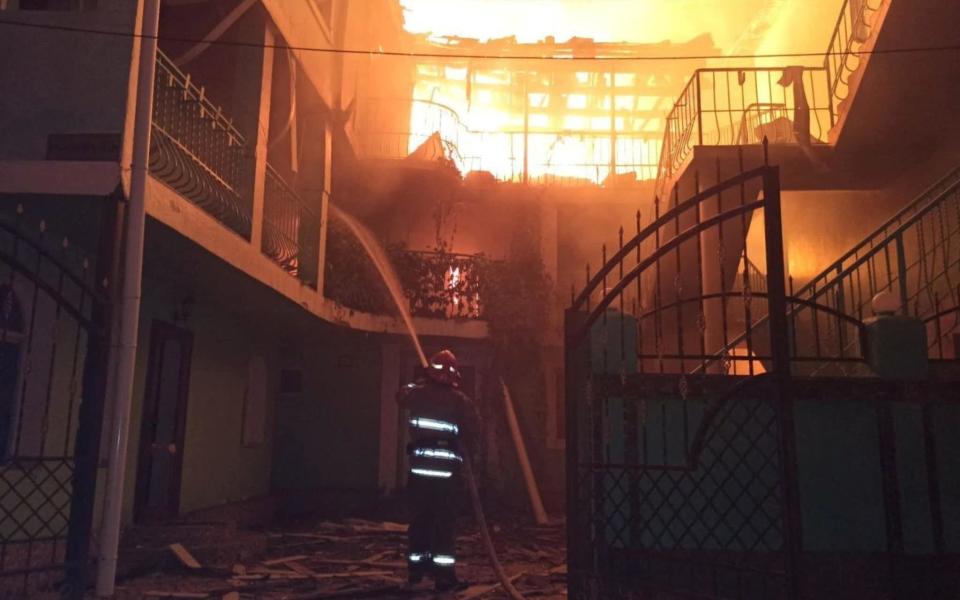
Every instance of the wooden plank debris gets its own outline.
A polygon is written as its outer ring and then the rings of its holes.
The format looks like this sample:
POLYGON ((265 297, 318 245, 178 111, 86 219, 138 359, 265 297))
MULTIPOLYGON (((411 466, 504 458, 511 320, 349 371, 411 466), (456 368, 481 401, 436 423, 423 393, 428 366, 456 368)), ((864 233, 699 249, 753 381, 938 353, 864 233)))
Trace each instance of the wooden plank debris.
POLYGON ((301 560, 308 558, 306 555, 296 555, 292 556, 288 556, 269 560, 261 561, 261 564, 268 566, 271 566, 301 560))
MULTIPOLYGON (((502 586, 500 581, 490 584, 482 584, 470 586, 469 588, 457 596, 458 600, 470 600, 481 597, 496 590, 502 586)), ((514 582, 526 573, 522 571, 513 575, 508 578, 511 583, 514 582)))
POLYGON ((202 569, 202 565, 196 559, 182 544, 178 543, 169 544, 169 548, 181 563, 185 566, 191 569, 196 570, 202 569))

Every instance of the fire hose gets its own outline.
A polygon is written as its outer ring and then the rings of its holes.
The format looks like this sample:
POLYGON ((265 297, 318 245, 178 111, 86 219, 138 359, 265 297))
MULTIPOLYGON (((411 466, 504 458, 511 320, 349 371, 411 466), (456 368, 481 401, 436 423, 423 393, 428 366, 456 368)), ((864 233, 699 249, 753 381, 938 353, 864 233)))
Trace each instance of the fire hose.
POLYGON ((465 452, 464 454, 464 470, 470 497, 484 547, 499 580, 504 589, 513 600, 525 600, 524 596, 514 587, 511 580, 506 574, 499 560, 491 538, 484 514, 475 479, 470 458, 465 452))
MULTIPOLYGON (((484 547, 493 568, 502 586, 512 600, 526 600, 524 596, 514 587, 511 578, 507 576, 499 560, 489 532, 475 478, 469 453, 464 452, 464 473, 475 517, 484 547)), ((415 344, 420 354, 422 366, 427 369, 428 365, 418 342, 414 334, 415 344)), ((508 393, 505 386, 501 380, 505 393, 508 393)))

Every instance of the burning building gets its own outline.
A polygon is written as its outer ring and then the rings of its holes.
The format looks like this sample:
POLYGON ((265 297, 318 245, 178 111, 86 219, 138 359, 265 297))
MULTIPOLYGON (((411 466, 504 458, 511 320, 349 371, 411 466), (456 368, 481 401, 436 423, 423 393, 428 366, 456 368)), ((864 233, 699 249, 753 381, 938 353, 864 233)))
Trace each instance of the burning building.
POLYGON ((379 244, 426 350, 453 347, 463 363, 463 390, 476 398, 486 425, 482 468, 498 497, 523 508, 528 496, 503 402, 506 387, 547 509, 568 511, 571 597, 604 597, 652 588, 707 597, 800 597, 883 594, 915 576, 929 583, 924 598, 948 597, 958 546, 957 392, 958 220, 957 7, 937 0, 758 0, 619 3, 482 3, 378 0, 160 0, 156 35, 150 34, 150 2, 0 0, 0 404, 0 590, 21 596, 59 577, 88 580, 91 550, 110 560, 116 532, 231 512, 253 522, 310 511, 372 506, 404 487, 404 425, 393 397, 419 363, 391 295, 355 231, 379 244), (906 379, 877 369, 870 301, 879 292, 894 293, 901 316, 924 331, 926 374, 906 379), (139 337, 123 343, 124 283, 140 273, 124 267, 131 210, 145 209, 139 337), (127 348, 134 390, 124 405, 117 348, 127 348))

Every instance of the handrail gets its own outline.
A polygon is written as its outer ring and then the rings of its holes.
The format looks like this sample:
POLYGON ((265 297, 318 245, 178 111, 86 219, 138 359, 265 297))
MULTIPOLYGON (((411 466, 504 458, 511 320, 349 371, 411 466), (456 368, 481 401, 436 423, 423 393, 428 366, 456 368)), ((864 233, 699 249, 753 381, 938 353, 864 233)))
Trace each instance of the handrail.
POLYGON ((841 71, 847 56, 856 54, 852 50, 856 30, 867 22, 866 16, 868 12, 875 13, 886 0, 881 0, 876 7, 872 6, 870 0, 862 0, 860 12, 853 18, 846 33, 848 37, 845 44, 839 40, 847 16, 850 3, 849 0, 843 0, 834 29, 827 47, 827 51, 824 60, 824 67, 828 73, 828 90, 831 100, 837 96, 838 85, 843 79, 841 71), (840 67, 835 72, 831 67, 835 65, 830 61, 833 56, 840 57, 840 67), (834 46, 842 46, 835 51, 834 46), (832 80, 830 74, 834 75, 832 80))
POLYGON ((201 116, 208 116, 203 113, 208 113, 209 117, 213 119, 216 125, 236 138, 236 143, 241 145, 245 142, 245 138, 234 126, 231 119, 227 119, 224 115, 221 107, 215 105, 207 98, 203 87, 198 87, 193 83, 190 75, 181 71, 171 59, 158 49, 157 54, 157 62, 163 73, 158 74, 167 76, 167 85, 171 85, 174 81, 182 87, 185 101, 192 100, 201 105, 201 116))
POLYGON ((745 144, 747 139, 749 139, 749 133, 745 131, 749 117, 756 111, 758 117, 762 114, 761 111, 766 111, 770 113, 776 110, 786 113, 786 104, 782 103, 762 102, 755 102, 747 106, 744 110, 738 130, 736 139, 741 143, 745 144))
POLYGON ((834 124, 830 102, 817 97, 818 86, 830 83, 825 67, 805 67, 800 81, 789 84, 779 84, 779 77, 789 65, 769 67, 704 67, 695 70, 678 96, 667 116, 656 181, 656 193, 663 193, 669 181, 687 161, 694 147, 702 145, 743 145, 744 125, 759 106, 777 110, 781 104, 785 113, 793 104, 786 90, 787 85, 801 85, 807 93, 809 104, 805 109, 816 119, 810 120, 812 142, 816 143, 825 138, 829 127, 824 127, 821 120, 827 121, 827 112, 831 113, 827 126, 834 124), (731 90, 739 90, 731 97, 731 90))
MULTIPOLYGON (((908 227, 924 216, 941 202, 944 196, 949 193, 960 184, 960 166, 943 177, 925 190, 913 201, 906 205, 857 244, 832 263, 802 287, 796 291, 797 296, 807 292, 819 281, 836 271, 838 267, 842 267, 843 262, 856 255, 868 245, 871 247, 871 253, 864 256, 871 256, 875 254, 872 250, 879 247, 895 237, 896 233, 902 233, 908 227), (916 211, 907 221, 901 222, 899 227, 889 234, 885 231, 899 221, 911 211, 916 211), (875 238, 882 235, 884 239, 874 242, 875 238), (924 201, 928 203, 917 209, 924 201), (948 185, 946 189, 941 189, 944 185, 948 185), (932 200, 928 198, 937 195, 932 200)), ((855 262, 853 266, 858 266, 863 263, 862 259, 855 262)), ((835 279, 839 279, 846 271, 837 274, 835 279)))
MULTIPOLYGON (((699 68, 694 70, 689 80, 679 94, 667 116, 657 175, 657 192, 685 161, 688 153, 686 149, 671 148, 671 143, 682 140, 684 148, 695 125, 700 120, 701 137, 703 116, 700 79, 703 73, 753 73, 784 69, 790 65, 784 65, 777 67, 739 67, 699 68), (671 128, 671 123, 684 121, 681 129, 675 132, 671 128), (688 97, 695 92, 694 107, 689 106, 688 97)), ((867 24, 867 15, 877 12, 886 0, 881 0, 875 5, 869 0, 862 0, 858 14, 848 19, 850 5, 849 0, 843 0, 821 67, 807 68, 804 71, 824 71, 826 78, 831 127, 837 123, 837 117, 834 103, 839 85, 844 79, 844 70, 855 70, 845 66, 844 61, 847 56, 854 55, 853 46, 857 39, 856 31, 867 24), (840 64, 835 64, 835 56, 840 58, 840 64), (845 39, 840 38, 845 31, 845 39)), ((750 107, 745 107, 743 111, 745 116, 750 107)), ((698 139, 699 144, 703 145, 703 139, 698 139)))
POLYGON ((297 205, 305 212, 312 216, 316 216, 316 210, 306 202, 303 199, 285 180, 270 163, 266 163, 266 170, 273 178, 273 182, 277 184, 288 194, 297 201, 297 205))
MULTIPOLYGON (((803 286, 792 294, 796 299, 805 294, 810 294, 809 300, 814 300, 830 290, 884 249, 917 223, 945 200, 949 194, 960 189, 960 168, 956 168, 920 194, 916 199, 900 210, 864 239, 803 286), (843 261, 855 256, 859 258, 843 269, 843 261), (858 254, 869 244, 869 249, 862 255, 858 254), (900 221, 912 211, 915 211, 908 219, 900 221), (899 222, 897 228, 887 232, 889 228, 899 222), (878 241, 873 240, 882 235, 882 239, 878 241), (832 275, 831 279, 824 281, 832 275)), ((721 359, 725 353, 746 339, 748 332, 744 332, 733 339, 714 355, 716 360, 721 359)), ((756 321, 750 328, 762 326, 769 318, 765 315, 756 321)), ((788 319, 793 318, 800 308, 791 308, 788 312, 788 319)))

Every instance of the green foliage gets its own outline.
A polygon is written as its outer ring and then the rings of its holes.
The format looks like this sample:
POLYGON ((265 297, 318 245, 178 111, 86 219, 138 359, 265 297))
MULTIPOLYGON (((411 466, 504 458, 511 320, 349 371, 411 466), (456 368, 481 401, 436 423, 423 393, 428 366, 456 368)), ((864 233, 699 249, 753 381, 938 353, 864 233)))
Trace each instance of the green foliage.
MULTIPOLYGON (((498 363, 519 365, 536 360, 548 325, 551 283, 540 254, 537 214, 533 207, 515 207, 509 209, 516 212, 515 227, 511 233, 510 255, 504 260, 494 260, 482 255, 470 258, 448 253, 449 243, 439 239, 435 252, 409 252, 404 245, 393 245, 386 251, 401 282, 414 314, 434 318, 471 318, 475 313, 473 299, 479 291, 480 315, 487 323, 498 363), (443 274, 453 264, 471 273, 456 289, 443 289, 443 274), (462 300, 458 312, 451 312, 449 300, 456 293, 462 300)), ((377 270, 360 244, 345 226, 333 220, 329 225, 325 271, 325 292, 328 297, 351 309, 378 314, 396 314, 390 295, 377 270)))
POLYGON ((386 285, 383 281, 376 267, 362 246, 345 225, 338 220, 331 220, 328 225, 324 288, 325 295, 345 307, 356 310, 377 314, 393 314, 397 312, 386 285))
POLYGON ((547 328, 551 283, 542 260, 535 216, 528 210, 518 209, 517 227, 512 233, 510 257, 503 261, 481 261, 479 270, 483 316, 488 323, 491 341, 500 362, 515 363, 520 358, 537 354, 547 328))

